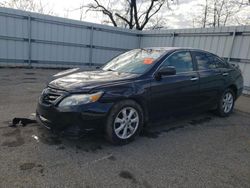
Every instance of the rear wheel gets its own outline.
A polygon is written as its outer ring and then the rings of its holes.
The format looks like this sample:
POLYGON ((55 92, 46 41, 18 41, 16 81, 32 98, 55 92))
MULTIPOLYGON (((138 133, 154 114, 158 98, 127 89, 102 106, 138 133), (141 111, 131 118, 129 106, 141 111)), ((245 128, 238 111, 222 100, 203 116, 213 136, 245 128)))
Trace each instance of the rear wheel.
POLYGON ((226 89, 223 93, 218 104, 217 109, 217 114, 223 117, 228 116, 232 113, 234 106, 235 100, 235 96, 234 92, 230 89, 226 89))
POLYGON ((114 144, 125 144, 130 142, 135 139, 136 135, 137 136, 141 129, 143 124, 143 112, 140 106, 135 102, 131 100, 124 100, 126 101, 117 102, 119 103, 115 104, 110 113, 107 119, 106 128, 106 139, 114 144))

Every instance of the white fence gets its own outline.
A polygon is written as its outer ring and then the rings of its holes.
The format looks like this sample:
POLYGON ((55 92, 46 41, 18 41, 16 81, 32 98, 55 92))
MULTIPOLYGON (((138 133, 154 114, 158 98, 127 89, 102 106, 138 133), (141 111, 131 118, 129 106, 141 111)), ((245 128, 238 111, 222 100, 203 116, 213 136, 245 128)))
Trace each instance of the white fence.
POLYGON ((0 8, 0 64, 14 65, 18 66, 23 65, 29 65, 36 66, 40 65, 47 66, 72 66, 87 65, 102 64, 114 56, 129 49, 138 48, 139 46, 139 39, 136 31, 127 30, 101 25, 77 21, 27 12, 4 8, 0 8))
POLYGON ((113 57, 124 51, 135 48, 157 46, 173 46, 190 47, 202 49, 212 52, 232 62, 239 64, 243 73, 245 82, 245 89, 250 91, 250 26, 230 27, 199 29, 188 29, 149 31, 140 31, 130 30, 90 23, 61 18, 5 8, 0 8, 0 66, 27 66, 60 67, 69 67, 89 65, 98 65, 103 64, 113 57))

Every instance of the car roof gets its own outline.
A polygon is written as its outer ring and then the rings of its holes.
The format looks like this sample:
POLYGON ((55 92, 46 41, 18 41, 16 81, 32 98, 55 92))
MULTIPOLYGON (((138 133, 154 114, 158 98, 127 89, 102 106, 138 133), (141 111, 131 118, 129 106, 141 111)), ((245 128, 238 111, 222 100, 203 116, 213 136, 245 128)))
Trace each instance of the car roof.
POLYGON ((149 49, 156 50, 170 51, 175 50, 191 50, 189 49, 195 50, 199 50, 201 49, 197 49, 189 47, 146 47, 141 49, 144 49, 151 50, 149 49))
POLYGON ((161 50, 166 52, 163 54, 167 54, 168 52, 172 52, 178 50, 190 50, 199 52, 203 52, 215 55, 215 56, 219 57, 219 56, 211 52, 203 50, 203 49, 194 48, 190 47, 144 47, 146 48, 142 48, 140 49, 151 50, 161 50))

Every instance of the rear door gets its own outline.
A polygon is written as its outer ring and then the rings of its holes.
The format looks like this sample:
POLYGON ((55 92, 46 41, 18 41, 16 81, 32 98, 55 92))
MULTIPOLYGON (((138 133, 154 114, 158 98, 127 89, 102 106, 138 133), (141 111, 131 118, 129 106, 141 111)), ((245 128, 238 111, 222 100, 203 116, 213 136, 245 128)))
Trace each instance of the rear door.
POLYGON ((168 57, 166 59, 159 67, 164 66, 174 66, 176 69, 176 75, 163 76, 160 80, 153 79, 151 83, 151 102, 149 107, 150 111, 150 115, 152 122, 166 119, 171 116, 175 116, 187 112, 191 110, 197 106, 197 97, 199 97, 199 78, 198 74, 195 69, 190 52, 185 50, 186 51, 179 51, 175 52, 168 57))
POLYGON ((220 58, 212 54, 212 56, 213 60, 216 65, 216 67, 220 72, 222 76, 222 78, 224 82, 224 87, 220 89, 224 90, 226 86, 227 87, 228 87, 232 81, 231 72, 232 74, 233 69, 228 63, 224 61, 220 58))
POLYGON ((215 60, 216 59, 214 55, 213 54, 201 51, 191 51, 193 58, 196 62, 199 75, 200 79, 200 94, 199 99, 200 107, 210 108, 216 105, 221 89, 225 83, 225 78, 223 78, 227 76, 227 72, 226 74, 220 69, 218 67, 215 60))

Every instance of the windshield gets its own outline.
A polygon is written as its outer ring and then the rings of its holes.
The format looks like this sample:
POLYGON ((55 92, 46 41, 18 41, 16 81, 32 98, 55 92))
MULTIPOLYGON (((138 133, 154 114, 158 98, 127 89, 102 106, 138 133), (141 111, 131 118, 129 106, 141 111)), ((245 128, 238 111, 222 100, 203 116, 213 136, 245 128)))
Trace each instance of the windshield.
POLYGON ((122 54, 113 59, 105 65, 102 69, 108 71, 126 72, 127 73, 141 74, 148 70, 154 63, 156 59, 162 55, 165 51, 166 50, 160 49, 135 49, 122 54))

